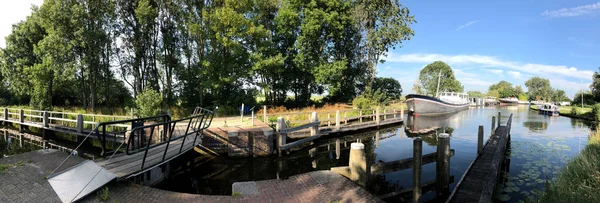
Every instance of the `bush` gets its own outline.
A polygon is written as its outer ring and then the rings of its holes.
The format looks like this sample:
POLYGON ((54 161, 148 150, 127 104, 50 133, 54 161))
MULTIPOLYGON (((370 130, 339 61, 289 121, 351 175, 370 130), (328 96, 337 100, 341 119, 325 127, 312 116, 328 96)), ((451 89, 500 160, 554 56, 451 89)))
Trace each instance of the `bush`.
POLYGON ((595 121, 600 121, 600 104, 597 104, 593 106, 592 111, 592 115, 595 121))
POLYGON ((575 116, 577 116, 581 114, 581 108, 579 107, 573 107, 571 110, 571 114, 575 116))
POLYGON ((146 89, 145 91, 138 95, 136 99, 135 100, 136 109, 135 114, 139 117, 146 117, 153 116, 161 114, 162 95, 158 92, 152 89, 146 89))
POLYGON ((356 98, 352 101, 353 106, 359 109, 367 109, 374 105, 374 102, 370 99, 366 98, 362 96, 360 96, 356 98))

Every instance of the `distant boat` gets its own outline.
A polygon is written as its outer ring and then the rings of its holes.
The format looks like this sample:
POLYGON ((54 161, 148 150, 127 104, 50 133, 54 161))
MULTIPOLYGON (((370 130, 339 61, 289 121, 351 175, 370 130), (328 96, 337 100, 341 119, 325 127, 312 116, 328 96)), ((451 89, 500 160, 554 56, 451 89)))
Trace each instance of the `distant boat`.
POLYGON ((515 105, 519 104, 519 100, 518 99, 514 97, 509 97, 511 98, 500 98, 499 101, 501 105, 515 105))
POLYGON ((416 115, 431 116, 442 115, 451 113, 463 110, 468 108, 470 104, 469 99, 467 94, 463 93, 444 92, 437 98, 423 95, 412 94, 406 95, 406 102, 408 107, 409 113, 416 115))
POLYGON ((559 106, 550 104, 545 104, 541 105, 538 105, 538 110, 540 114, 548 115, 549 116, 559 116, 560 113, 559 106))

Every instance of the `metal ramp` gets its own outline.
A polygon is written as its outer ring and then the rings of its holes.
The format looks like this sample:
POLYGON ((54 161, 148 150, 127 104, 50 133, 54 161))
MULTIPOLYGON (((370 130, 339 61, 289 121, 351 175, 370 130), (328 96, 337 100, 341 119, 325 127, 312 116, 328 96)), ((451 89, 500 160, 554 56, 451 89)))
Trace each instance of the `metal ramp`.
POLYGON ((110 172, 98 165, 93 161, 87 160, 69 169, 48 178, 48 181, 62 202, 73 202, 78 200, 106 184, 116 178, 116 175, 110 172))

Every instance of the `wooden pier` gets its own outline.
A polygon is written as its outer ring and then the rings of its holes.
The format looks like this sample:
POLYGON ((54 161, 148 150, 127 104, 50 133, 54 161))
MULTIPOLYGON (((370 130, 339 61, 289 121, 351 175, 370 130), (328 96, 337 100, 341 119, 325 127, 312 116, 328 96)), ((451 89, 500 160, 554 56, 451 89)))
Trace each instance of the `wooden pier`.
MULTIPOLYGON (((502 165, 505 159, 506 150, 510 140, 510 133, 512 121, 512 113, 509 117, 505 126, 500 126, 501 113, 498 113, 498 125, 484 147, 482 147, 483 127, 480 126, 479 133, 478 155, 469 167, 461 179, 448 199, 447 202, 492 202, 495 188, 501 172, 502 165)), ((492 121, 492 127, 496 126, 494 118, 492 121)))

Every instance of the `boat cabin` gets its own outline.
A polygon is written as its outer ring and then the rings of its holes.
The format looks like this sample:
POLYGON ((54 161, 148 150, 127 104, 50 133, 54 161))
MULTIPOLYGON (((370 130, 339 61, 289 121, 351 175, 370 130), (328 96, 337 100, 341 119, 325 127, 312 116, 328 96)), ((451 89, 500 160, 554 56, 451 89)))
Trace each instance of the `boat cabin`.
POLYGON ((446 92, 441 92, 439 95, 439 99, 442 101, 454 104, 462 104, 469 103, 469 98, 468 94, 464 93, 446 92))

